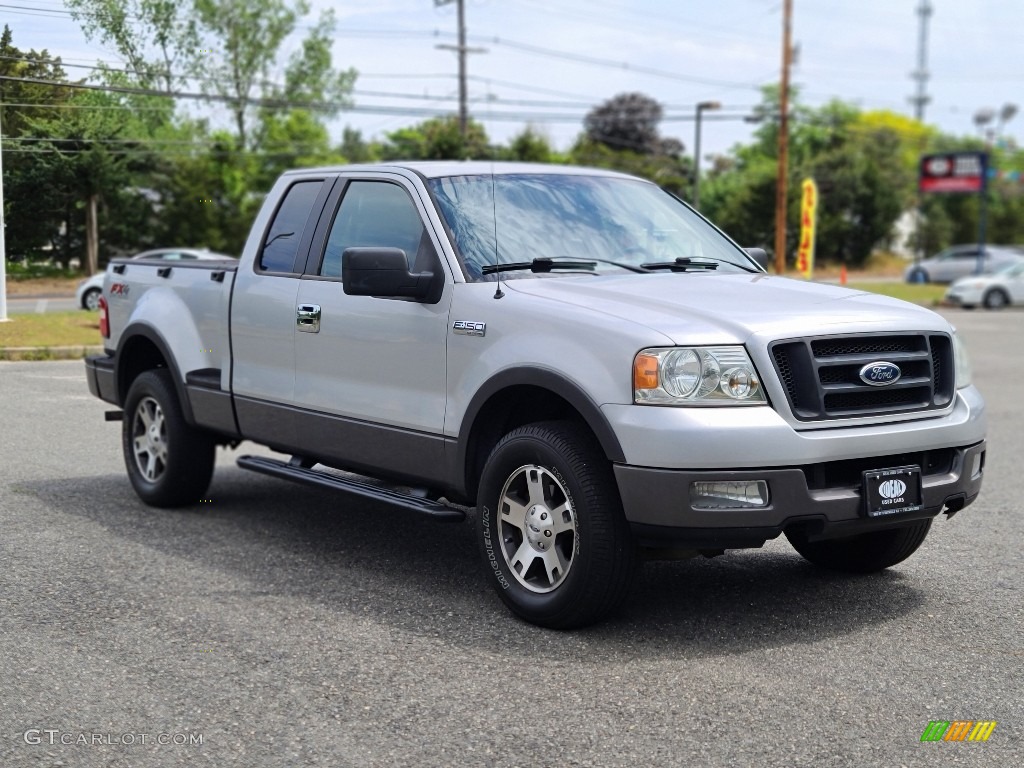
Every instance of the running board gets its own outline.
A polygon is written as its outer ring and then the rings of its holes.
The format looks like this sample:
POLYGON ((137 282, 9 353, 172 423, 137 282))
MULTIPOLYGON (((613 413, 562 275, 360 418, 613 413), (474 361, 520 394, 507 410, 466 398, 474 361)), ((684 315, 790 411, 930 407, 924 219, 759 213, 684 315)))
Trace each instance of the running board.
POLYGON ((461 522, 465 520, 465 512, 436 501, 383 488, 303 467, 296 463, 289 463, 267 458, 247 455, 237 459, 237 464, 240 468, 289 480, 347 493, 364 498, 383 502, 425 515, 442 522, 461 522))

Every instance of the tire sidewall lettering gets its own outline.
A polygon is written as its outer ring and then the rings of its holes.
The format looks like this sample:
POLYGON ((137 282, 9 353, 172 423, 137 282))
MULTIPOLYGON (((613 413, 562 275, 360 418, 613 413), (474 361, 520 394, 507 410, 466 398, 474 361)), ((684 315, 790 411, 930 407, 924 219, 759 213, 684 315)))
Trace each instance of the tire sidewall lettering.
POLYGON ((491 521, 490 519, 491 513, 489 509, 486 505, 481 507, 481 516, 482 534, 484 545, 485 553, 489 563, 499 584, 503 590, 508 590, 511 586, 504 574, 502 569, 497 559, 492 540, 491 531, 491 521))

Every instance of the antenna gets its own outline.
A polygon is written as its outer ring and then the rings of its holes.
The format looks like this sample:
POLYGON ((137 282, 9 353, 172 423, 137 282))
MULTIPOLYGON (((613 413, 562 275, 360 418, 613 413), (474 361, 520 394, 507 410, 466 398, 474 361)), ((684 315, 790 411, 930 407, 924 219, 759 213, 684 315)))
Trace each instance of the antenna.
MULTIPOLYGON (((494 226, 495 246, 495 266, 497 267, 499 263, 498 250, 498 236, 497 225, 496 202, 496 188, 494 168, 494 164, 492 160, 491 165, 492 201, 492 209, 494 226)), ((493 299, 501 299, 505 295, 501 288, 501 272, 497 270, 496 274, 497 278, 497 285, 493 299)))

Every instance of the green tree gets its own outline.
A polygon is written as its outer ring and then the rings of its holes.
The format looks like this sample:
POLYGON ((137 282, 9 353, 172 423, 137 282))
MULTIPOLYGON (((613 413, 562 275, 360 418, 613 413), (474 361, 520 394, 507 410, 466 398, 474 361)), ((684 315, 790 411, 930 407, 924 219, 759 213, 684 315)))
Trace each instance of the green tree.
POLYGON ((364 140, 362 134, 359 130, 346 126, 343 130, 341 145, 339 151, 348 163, 366 163, 373 162, 379 159, 380 147, 364 140))
POLYGON ((550 163, 556 161, 556 156, 547 137, 530 126, 528 126, 511 138, 507 150, 503 154, 507 159, 524 162, 550 163))
MULTIPOLYGON (((73 93, 70 89, 13 80, 0 80, 0 130, 3 136, 4 202, 5 237, 7 253, 32 257, 57 244, 65 211, 64 199, 48 168, 35 162, 41 153, 36 149, 41 135, 32 128, 34 122, 56 119, 62 112, 61 107, 69 102, 73 93), (11 107, 4 104, 34 105, 11 107)), ((60 59, 51 57, 47 51, 22 51, 13 45, 13 32, 5 25, 0 36, 0 74, 7 77, 63 81, 65 76, 60 59)))
MULTIPOLYGON (((819 190, 816 254, 823 261, 841 261, 852 265, 861 264, 878 244, 886 242, 899 215, 912 204, 914 176, 908 162, 911 156, 906 131, 900 132, 890 121, 878 119, 877 114, 866 121, 857 107, 836 100, 814 110, 794 102, 790 137, 789 198, 787 202, 787 256, 794 259, 799 233, 800 180, 809 176, 816 180, 819 190)), ((733 148, 728 162, 717 163, 702 187, 703 208, 708 216, 744 245, 770 247, 774 240, 774 227, 778 124, 772 117, 778 113, 777 89, 768 88, 759 111, 764 118, 751 144, 733 148)))
POLYGON ((268 113, 264 115, 255 140, 262 160, 257 166, 256 174, 252 181, 253 187, 258 190, 269 190, 275 179, 287 169, 341 164, 346 161, 343 155, 331 149, 328 132, 324 125, 310 113, 303 110, 290 110, 282 113, 268 113))
POLYGON ((641 154, 653 154, 659 151, 660 138, 658 128, 663 112, 661 105, 655 100, 643 94, 634 92, 620 94, 602 103, 590 111, 584 119, 585 136, 589 142, 603 145, 614 151, 630 151, 641 154))
POLYGON ((180 3, 173 0, 66 0, 72 16, 80 24, 88 40, 97 40, 113 48, 125 59, 138 84, 170 93, 199 68, 207 53, 200 49, 192 3, 180 3))
MULTIPOLYGON (((118 202, 138 210, 141 193, 136 185, 137 177, 146 175, 155 168, 156 160, 148 148, 145 129, 116 97, 96 91, 84 91, 75 95, 69 105, 78 108, 65 110, 55 117, 31 121, 31 132, 35 137, 32 161, 63 196, 65 212, 77 211, 81 217, 69 215, 65 219, 69 240, 80 223, 84 225, 85 263, 90 274, 98 270, 100 254, 101 205, 109 206, 118 202)), ((107 238, 107 246, 118 246, 107 238)), ((132 240, 137 241, 137 231, 132 240)))
POLYGON ((250 145, 249 117, 254 100, 265 99, 317 102, 319 111, 325 115, 335 114, 348 104, 347 97, 356 76, 354 71, 338 72, 331 65, 330 47, 336 22, 332 11, 325 12, 287 64, 284 87, 267 82, 283 42, 295 30, 298 19, 309 13, 307 0, 296 0, 293 5, 283 0, 194 0, 199 26, 200 39, 214 51, 205 67, 204 90, 226 100, 234 118, 238 149, 255 148, 250 145))
POLYGON ((182 134, 189 136, 198 150, 175 158, 169 167, 167 177, 161 185, 161 212, 158 236, 162 242, 201 247, 236 255, 241 253, 253 218, 262 202, 263 193, 253 186, 252 180, 257 177, 262 158, 253 154, 236 152, 234 135, 226 131, 209 132, 203 123, 185 123, 181 129, 182 134))
POLYGON ((569 158, 576 164, 613 169, 650 179, 678 196, 687 195, 691 183, 691 161, 684 154, 684 146, 678 139, 661 137, 658 127, 662 114, 661 105, 653 99, 640 93, 628 93, 618 95, 591 110, 583 121, 585 129, 570 151, 569 158))
POLYGON ((408 160, 479 159, 487 159, 492 155, 484 127, 475 121, 469 120, 465 139, 461 136, 458 118, 454 115, 429 119, 418 124, 389 133, 381 149, 382 159, 389 160, 403 159, 408 160))

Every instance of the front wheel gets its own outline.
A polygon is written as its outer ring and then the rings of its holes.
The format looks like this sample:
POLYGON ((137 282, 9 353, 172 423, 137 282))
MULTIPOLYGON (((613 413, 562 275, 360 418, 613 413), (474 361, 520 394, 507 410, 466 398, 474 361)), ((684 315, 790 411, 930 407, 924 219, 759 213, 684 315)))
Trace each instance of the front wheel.
POLYGON ((983 304, 987 309, 998 310, 1002 309, 1009 305, 1010 301, 1009 296, 1001 289, 996 288, 991 290, 986 293, 983 299, 983 304))
POLYGON ((157 507, 179 507, 197 502, 209 486, 214 468, 216 444, 210 436, 188 425, 184 418, 174 387, 170 372, 166 368, 143 372, 132 383, 125 402, 122 435, 124 458, 129 478, 137 494, 146 504, 157 507))
POLYGON ((585 429, 568 422, 548 422, 523 426, 506 435, 492 451, 482 474, 478 499, 478 533, 487 576, 505 604, 521 618, 538 625, 558 629, 578 628, 599 620, 615 610, 626 597, 637 568, 637 556, 609 464, 593 437, 585 429))
POLYGON ((931 519, 926 519, 898 528, 870 532, 854 536, 810 542, 804 534, 796 532, 786 534, 791 544, 798 553, 814 565, 828 569, 854 573, 874 573, 903 561, 912 555, 924 541, 931 527, 931 519))

